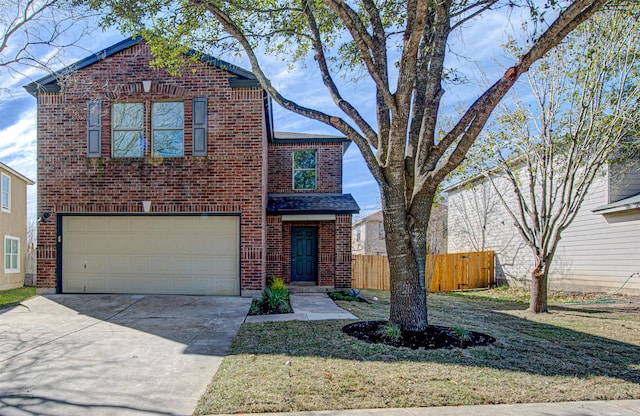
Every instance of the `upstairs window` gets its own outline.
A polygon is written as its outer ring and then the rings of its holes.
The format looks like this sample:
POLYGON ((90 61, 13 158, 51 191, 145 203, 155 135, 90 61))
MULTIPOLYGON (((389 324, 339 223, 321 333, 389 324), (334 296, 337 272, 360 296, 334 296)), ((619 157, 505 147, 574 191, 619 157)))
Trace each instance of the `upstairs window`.
POLYGON ((293 189, 300 190, 311 190, 316 189, 317 165, 317 154, 316 150, 301 150, 293 152, 293 189))
POLYGON ((10 191, 11 184, 11 180, 9 176, 4 174, 1 174, 0 192, 1 196, 1 210, 9 212, 10 210, 10 202, 11 189, 10 191))
POLYGON ((184 102, 154 102, 152 105, 152 147, 153 157, 178 157, 183 156, 184 118, 184 102))
POLYGON ((144 119, 144 103, 114 103, 112 107, 112 155, 114 158, 121 157, 143 157, 145 144, 143 135, 144 119))
POLYGON ((18 238, 5 236, 4 245, 4 252, 5 256, 4 265, 4 269, 5 273, 19 273, 20 269, 19 258, 20 241, 18 238))

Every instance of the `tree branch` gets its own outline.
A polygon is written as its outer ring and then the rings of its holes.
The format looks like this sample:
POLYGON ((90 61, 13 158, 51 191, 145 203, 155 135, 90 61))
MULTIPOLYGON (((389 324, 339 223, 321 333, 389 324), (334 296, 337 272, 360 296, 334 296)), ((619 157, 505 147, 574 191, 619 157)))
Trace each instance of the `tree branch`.
POLYGON ((344 134, 357 145, 361 152, 366 163, 375 179, 381 184, 385 182, 384 176, 369 145, 368 141, 362 136, 352 127, 342 119, 319 111, 302 106, 284 97, 274 88, 262 69, 254 50, 242 31, 229 16, 213 4, 205 0, 197 0, 197 3, 213 14, 218 21, 222 24, 225 30, 235 38, 241 45, 245 51, 251 65, 252 71, 256 76, 262 87, 275 101, 283 107, 293 112, 318 121, 335 128, 344 134))

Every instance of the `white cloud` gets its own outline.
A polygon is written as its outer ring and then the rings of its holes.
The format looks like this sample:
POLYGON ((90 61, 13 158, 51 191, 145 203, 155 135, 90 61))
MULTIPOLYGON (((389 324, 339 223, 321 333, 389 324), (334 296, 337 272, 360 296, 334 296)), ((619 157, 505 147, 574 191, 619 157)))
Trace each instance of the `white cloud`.
MULTIPOLYGON (((35 98, 34 105, 29 111, 23 112, 17 122, 1 130, 0 131, 0 160, 15 170, 32 180, 36 181, 37 165, 37 145, 35 98)), ((36 216, 36 203, 37 199, 35 186, 29 186, 27 190, 28 219, 36 216)))

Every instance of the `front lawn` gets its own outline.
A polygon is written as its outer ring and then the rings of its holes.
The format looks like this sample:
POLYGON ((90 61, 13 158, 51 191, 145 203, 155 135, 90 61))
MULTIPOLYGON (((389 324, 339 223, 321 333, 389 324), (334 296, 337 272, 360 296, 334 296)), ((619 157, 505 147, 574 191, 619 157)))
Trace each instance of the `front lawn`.
MULTIPOLYGON (((414 350, 361 342, 342 333, 341 328, 352 321, 298 321, 243 324, 220 368, 197 407, 196 414, 220 413, 302 411, 336 409, 373 408, 618 399, 640 399, 640 304, 615 305, 595 303, 582 305, 554 303, 550 314, 532 315, 525 311, 527 305, 519 300, 510 300, 490 292, 472 295, 429 295, 429 323, 482 332, 497 338, 496 344, 466 349, 430 350, 414 350)), ((368 300, 378 297, 378 302, 336 302, 364 320, 388 318, 388 291, 362 291, 368 300)))
POLYGON ((0 309, 16 305, 22 301, 36 295, 36 287, 23 287, 21 288, 13 289, 2 291, 0 291, 0 309))

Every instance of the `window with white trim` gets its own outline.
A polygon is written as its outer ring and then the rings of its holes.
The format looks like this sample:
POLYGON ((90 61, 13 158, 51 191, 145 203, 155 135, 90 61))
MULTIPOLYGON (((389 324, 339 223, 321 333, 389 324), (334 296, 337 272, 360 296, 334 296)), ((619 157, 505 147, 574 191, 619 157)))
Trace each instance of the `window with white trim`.
POLYGON ((20 273, 20 265, 19 261, 20 257, 20 239, 15 237, 5 236, 4 243, 4 273, 20 273))
POLYGON ((184 102, 152 102, 152 147, 153 157, 181 157, 184 153, 183 149, 184 125, 184 102))
POLYGON ((293 189, 300 190, 308 189, 311 190, 316 189, 317 163, 317 154, 316 150, 299 150, 293 152, 293 189))
POLYGON ((0 191, 1 199, 1 209, 8 212, 10 211, 11 203, 11 177, 3 173, 1 175, 0 191))

